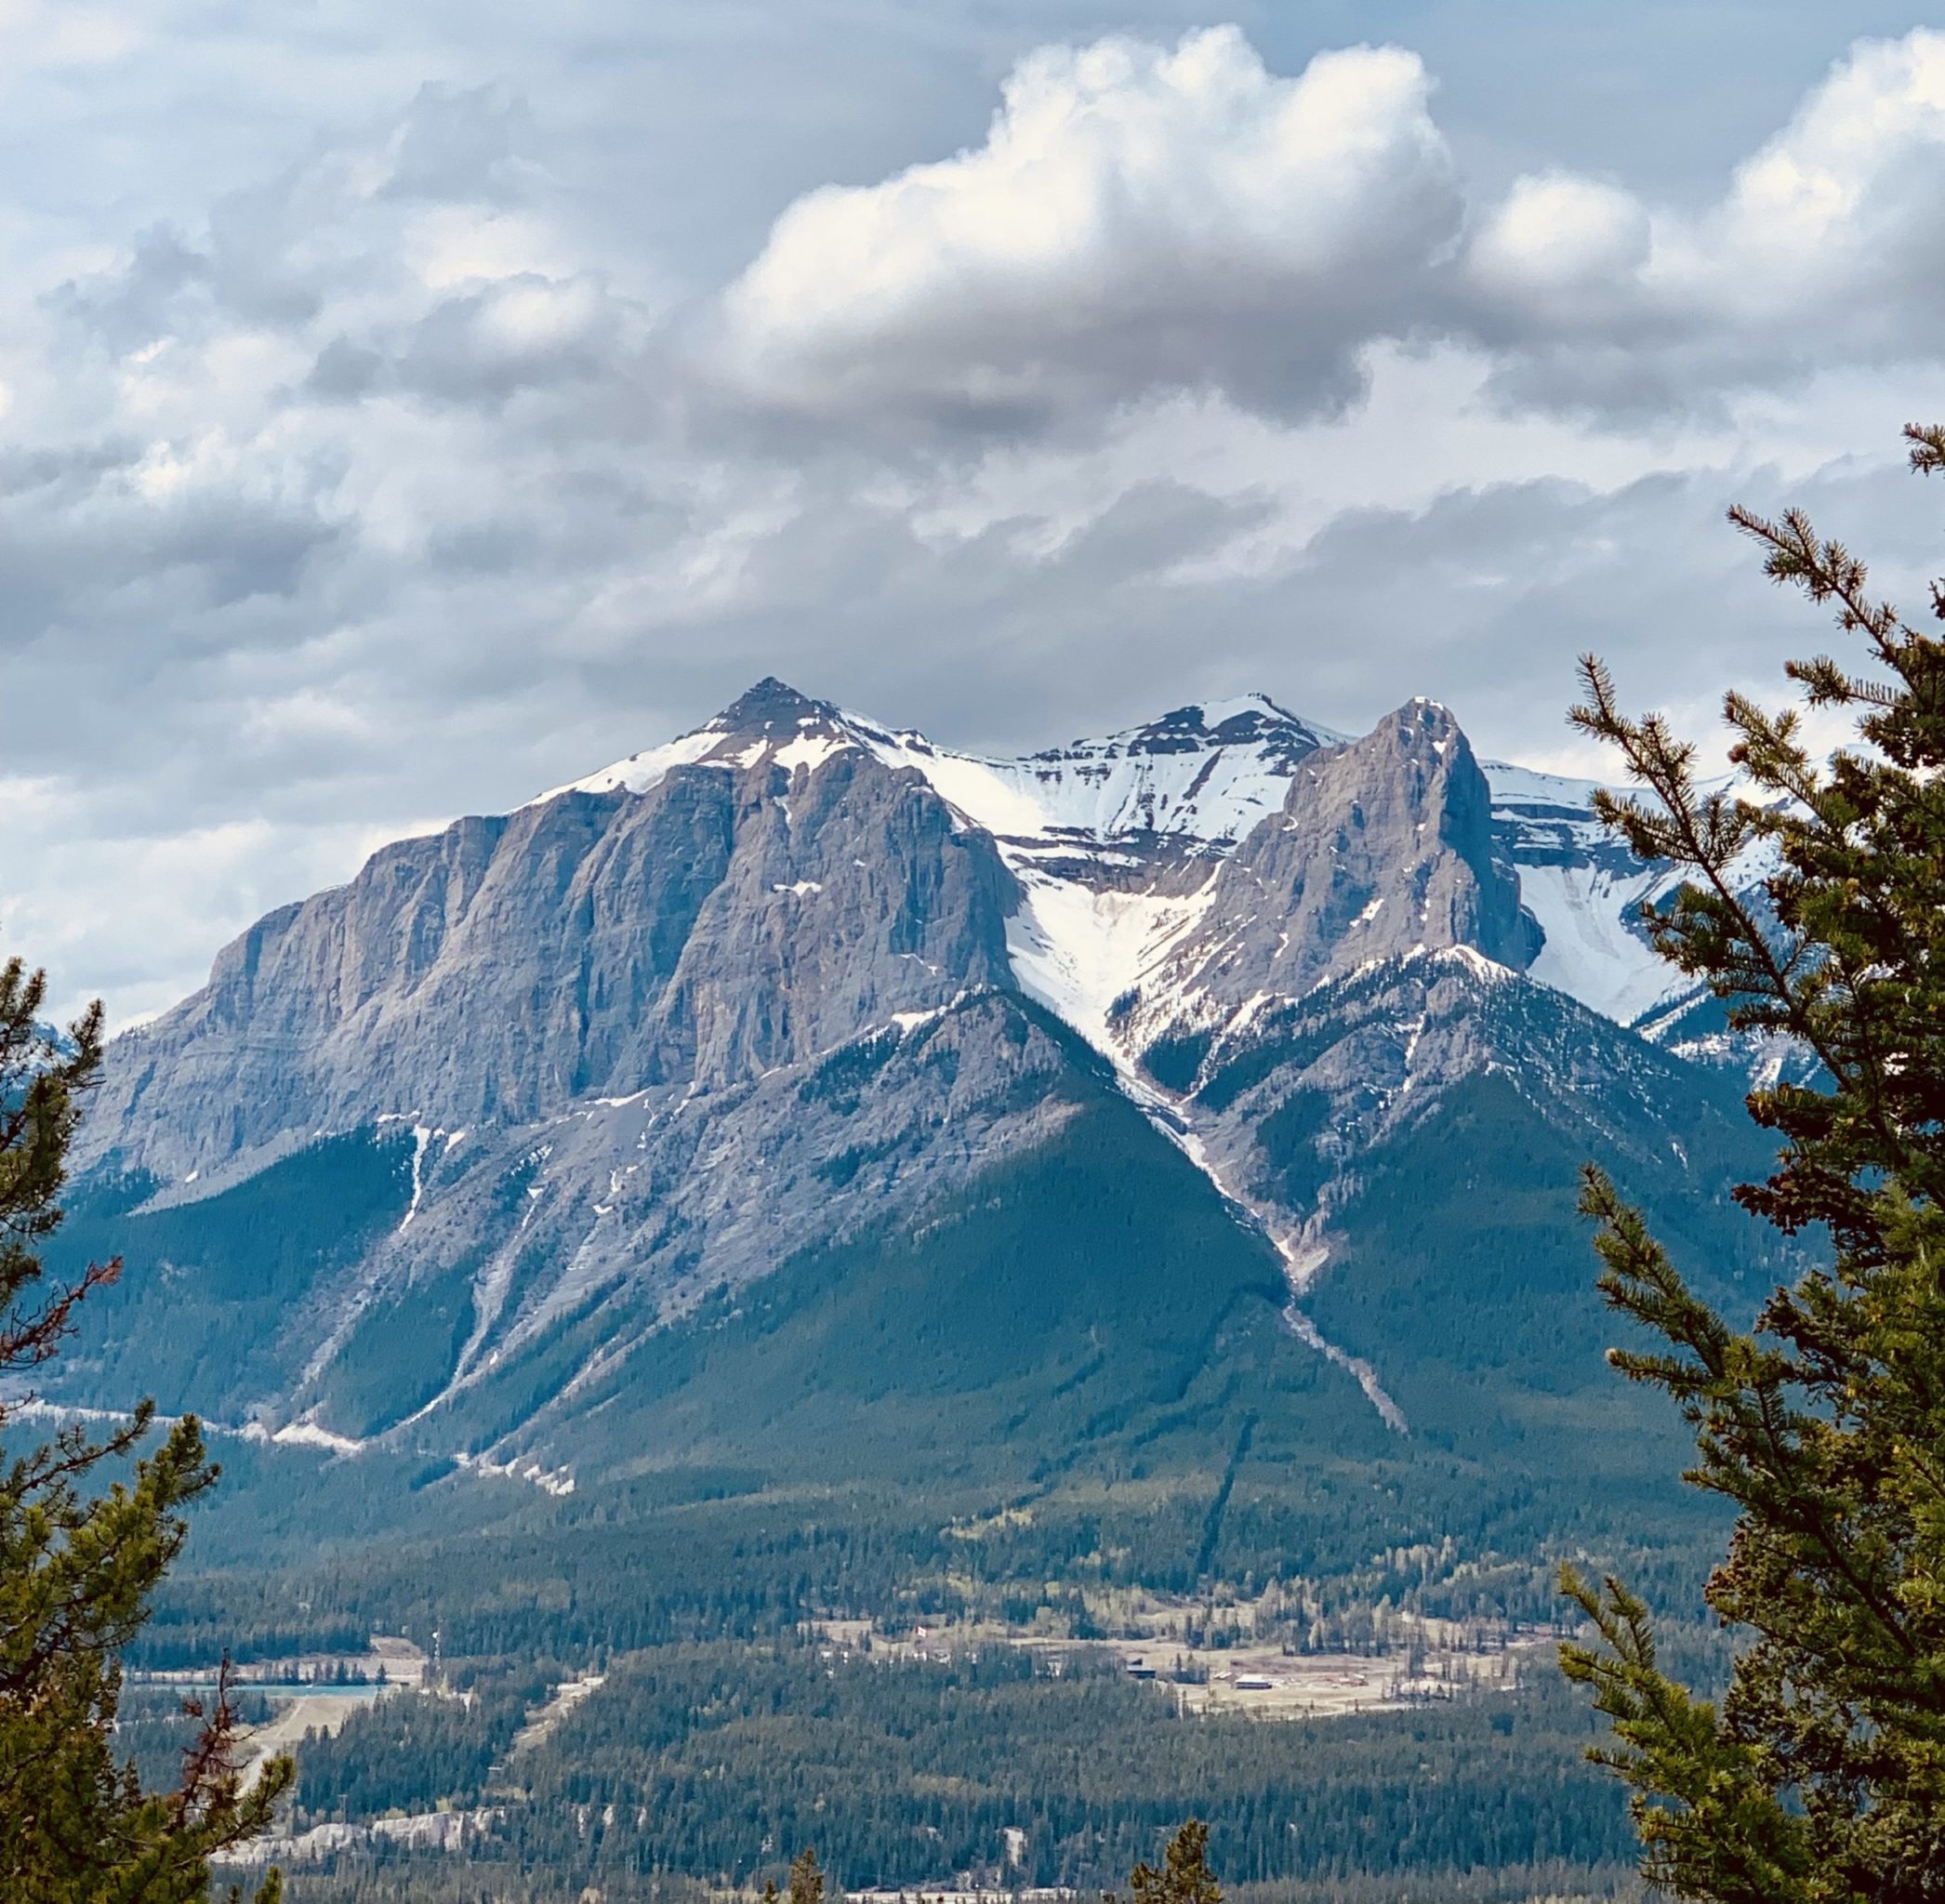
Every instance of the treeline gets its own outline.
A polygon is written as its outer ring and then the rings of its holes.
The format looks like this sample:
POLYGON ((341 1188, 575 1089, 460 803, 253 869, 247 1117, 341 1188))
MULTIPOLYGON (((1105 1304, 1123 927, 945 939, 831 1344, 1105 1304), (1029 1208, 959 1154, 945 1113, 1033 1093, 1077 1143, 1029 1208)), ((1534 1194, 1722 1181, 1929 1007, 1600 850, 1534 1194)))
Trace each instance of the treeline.
POLYGON ((554 1661, 512 1662, 457 1661, 440 1690, 393 1696, 349 1716, 336 1736, 307 1735, 299 1752, 291 1821, 298 1829, 329 1819, 364 1820, 395 1810, 410 1813, 433 1810, 441 1802, 475 1805, 489 1789, 527 1714, 573 1670, 554 1661))
MULTIPOLYGON (((547 1510, 509 1529, 456 1531, 441 1541, 354 1549, 297 1567, 208 1572, 170 1580, 126 1657, 137 1667, 210 1665, 226 1650, 237 1660, 362 1651, 373 1633, 402 1634, 427 1647, 436 1628, 448 1656, 578 1659, 680 1643, 775 1637, 820 1616, 871 1617, 889 1629, 969 1618, 998 1620, 1078 1638, 1105 1635, 1097 1615, 1150 1587, 1194 1596, 1185 1640, 1283 1640, 1303 1650, 1369 1649, 1390 1643, 1386 1621, 1402 1613, 1462 1620, 1550 1620, 1560 1612, 1550 1557, 1499 1558, 1462 1537, 1368 1546, 1332 1569, 1306 1567, 1300 1554, 1264 1554, 1213 1580, 1145 1573, 1141 1561, 1197 1537, 1209 1503, 1189 1498, 1132 1517, 1077 1513, 912 1525, 906 1509, 885 1499, 854 1497, 808 1507, 726 1499, 630 1507, 595 1502, 561 1524, 547 1510)), ((1699 1610, 1713 1535, 1709 1526, 1677 1522, 1660 1550, 1593 1546, 1596 1566, 1617 1563, 1670 1611, 1699 1610)), ((1582 1560, 1591 1543, 1568 1539, 1550 1547, 1582 1560)))
POLYGON ((1102 1655, 1073 1655, 1058 1678, 1025 1649, 992 1646, 946 1664, 897 1662, 782 1640, 762 1646, 678 1645, 615 1659, 607 1682, 535 1751, 509 1757, 522 1686, 513 1671, 482 1673, 472 1704, 402 1695, 350 1718, 339 1736, 299 1752, 299 1822, 324 1810, 356 1819, 390 1809, 504 1804, 498 1851, 512 1870, 609 1883, 676 1872, 733 1886, 781 1874, 791 1848, 814 1843, 837 1883, 919 1886, 968 1871, 989 1882, 1103 1888, 1155 1850, 1158 1834, 1192 1813, 1209 1819, 1232 1882, 1329 1884, 1411 1873, 1451 1875, 1551 1864, 1581 1872, 1625 1862, 1631 1839, 1620 1794, 1579 1761, 1590 1717, 1547 1676, 1525 1693, 1319 1723, 1179 1717, 1170 1690, 1131 1682, 1102 1655))
POLYGON ((210 1662, 226 1648, 237 1659, 361 1649, 373 1633, 401 1634, 427 1646, 436 1628, 449 1655, 480 1658, 572 1658, 706 1638, 748 1638, 786 1632, 821 1609, 901 1604, 903 1584, 937 1549, 937 1531, 919 1535, 876 1523, 828 1525, 767 1514, 704 1510, 627 1525, 601 1520, 456 1535, 443 1543, 357 1549, 315 1565, 264 1573, 225 1572, 184 1577, 168 1584, 127 1658, 140 1667, 210 1662))

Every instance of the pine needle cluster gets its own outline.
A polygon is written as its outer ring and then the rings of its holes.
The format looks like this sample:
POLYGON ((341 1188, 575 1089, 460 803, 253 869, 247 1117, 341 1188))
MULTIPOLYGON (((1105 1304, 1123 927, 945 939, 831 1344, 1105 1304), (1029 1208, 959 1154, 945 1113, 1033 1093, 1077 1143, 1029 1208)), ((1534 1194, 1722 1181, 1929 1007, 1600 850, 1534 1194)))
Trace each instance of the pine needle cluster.
MULTIPOLYGON (((1828 655, 1787 664, 1797 704, 1775 714, 1733 693, 1725 703, 1739 785, 1701 786, 1694 750, 1661 717, 1628 718, 1603 665, 1587 657, 1576 725, 1618 747, 1646 797, 1603 798, 1601 815, 1638 856, 1680 867, 1687 883, 1643 917, 1657 949, 1720 998, 1735 1033, 1785 1039, 1816 1062, 1807 1082, 1778 1081, 1750 1095, 1751 1114, 1780 1141, 1776 1170, 1736 1196, 1819 1261, 1740 1331, 1704 1303, 1599 1171, 1587 1172, 1582 1206, 1596 1221, 1606 1301, 1662 1340, 1655 1352, 1614 1351, 1620 1372, 1667 1392, 1697 1432, 1699 1461, 1686 1478, 1736 1504, 1736 1529, 1706 1595, 1722 1622, 1748 1635, 1721 1699, 1700 1699, 1660 1669, 1648 1609, 1620 1580, 1562 1580, 1599 1638, 1563 1647, 1562 1667, 1613 1721, 1614 1743, 1593 1754, 1629 1783, 1649 1882, 1677 1896, 1742 1904, 1912 1904, 1945 1898, 1945 642, 1872 593, 1865 563, 1794 510, 1775 521, 1738 509, 1731 521, 1763 548, 1767 575, 1828 607, 1862 658, 1847 666, 1828 655), (1811 741, 1819 716, 1849 720, 1856 738, 1825 756, 1811 741)), ((1945 472, 1945 430, 1907 430, 1913 469, 1945 472)), ((1932 620, 1945 622, 1945 583, 1932 588, 1932 620)))
MULTIPOLYGON (((208 1895, 210 1857, 262 1831, 293 1772, 287 1759, 272 1760, 252 1781, 239 1765, 239 1736, 225 1673, 214 1699, 187 1707, 199 1725, 174 1791, 144 1792, 132 1766, 116 1761, 113 1734, 121 1687, 120 1652, 146 1620, 153 1591, 181 1549, 184 1509, 217 1478, 195 1419, 175 1421, 156 1443, 153 1408, 145 1403, 103 1435, 70 1424, 43 1445, 0 1455, 0 1896, 10 1904, 189 1904, 208 1895), (97 1470, 114 1476, 99 1495, 84 1491, 97 1470)), ((101 1065, 102 1018, 97 1004, 61 1037, 44 1022, 45 977, 14 959, 0 967, 0 1441, 11 1451, 27 1413, 18 1386, 72 1334, 76 1306, 120 1274, 119 1262, 90 1266, 74 1284, 44 1292, 37 1247, 59 1225, 67 1154, 85 1094, 101 1065)), ((275 1904, 274 1876, 258 1892, 258 1904, 275 1904)))

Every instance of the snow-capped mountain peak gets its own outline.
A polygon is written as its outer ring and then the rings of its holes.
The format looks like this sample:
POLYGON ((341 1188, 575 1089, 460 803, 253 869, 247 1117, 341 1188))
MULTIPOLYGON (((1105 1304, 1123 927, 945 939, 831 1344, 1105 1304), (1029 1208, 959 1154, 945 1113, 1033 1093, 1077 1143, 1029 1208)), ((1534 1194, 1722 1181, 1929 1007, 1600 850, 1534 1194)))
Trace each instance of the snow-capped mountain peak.
POLYGON ((735 769, 752 767, 766 759, 788 770, 800 765, 814 767, 838 750, 869 743, 866 728, 856 727, 836 705, 809 698, 774 677, 765 678, 701 726, 664 745, 633 754, 591 774, 549 789, 525 804, 539 805, 568 793, 648 792, 676 766, 706 764, 735 769))
MULTIPOLYGON (((206 986, 116 1049, 76 1161, 151 1186, 154 1211, 211 1205, 324 1142, 363 1145, 398 1220, 307 1283, 302 1316, 250 1347, 257 1373, 221 1397, 285 1432, 427 1443, 498 1464, 582 1449, 633 1348, 800 1256, 886 1224, 917 1239, 936 1212, 984 1208, 995 1160, 1055 1155, 1047 1181, 1064 1209, 1082 1150, 1049 1153, 1065 1130, 1135 1157, 1128 1183, 1173 1170, 1179 1197, 1209 1195, 1264 1234, 1303 1302, 1359 1194, 1359 1159, 1434 1119, 1455 1087, 1503 1074, 1521 1088, 1502 1109, 1580 1130, 1588 1102, 1622 1116, 1640 1079, 1651 1144, 1678 1086, 1667 1058, 1560 995, 1625 1012, 1651 957, 1621 914, 1638 881, 1661 881, 1596 831, 1587 785, 1480 765, 1449 711, 1414 700, 1348 742, 1263 697, 1180 707, 1136 727, 1009 760, 955 750, 766 679, 703 725, 519 810, 383 847, 353 880, 268 915, 218 956, 206 986), (532 1398, 507 1413, 507 1374, 532 1398)), ((1322 1323, 1293 1308, 1288 1325, 1330 1357, 1322 1323)), ((1394 1428, 1406 1418, 1371 1376, 1365 1392, 1394 1428)), ((1135 1259, 1148 1239, 1117 1235, 1105 1262, 1135 1259)))
POLYGON ((702 764, 746 770, 766 760, 787 769, 814 766, 845 747, 864 748, 889 766, 913 769, 970 820, 1025 855, 1120 854, 1131 863, 1231 846, 1264 815, 1280 808, 1298 761, 1345 738, 1257 694, 1184 706, 1139 726, 1012 759, 940 747, 917 730, 898 729, 830 702, 813 699, 768 677, 696 730, 540 795, 534 805, 569 792, 646 792, 676 765, 702 764))
MULTIPOLYGON (((540 796, 535 806, 569 792, 646 794, 676 767, 809 769, 851 749, 921 777, 969 826, 992 835, 1036 917, 1015 946, 1035 972, 1034 945, 1058 968, 1098 974, 1120 969, 1105 941, 1137 930, 1145 942, 1164 916, 1171 931, 1183 923, 1206 874, 1233 855, 1260 822, 1283 811, 1303 762, 1351 740, 1260 694, 1187 704, 1135 726, 1012 758, 942 747, 917 729, 895 727, 768 677, 698 728, 540 796), (1072 946, 1057 927, 1087 925, 1072 946), (1146 918, 1143 893, 1161 906, 1156 919, 1146 918)), ((1655 952, 1636 920, 1642 900, 1662 897, 1676 877, 1668 867, 1641 866, 1608 834, 1592 811, 1598 783, 1499 761, 1480 762, 1490 791, 1495 855, 1518 876, 1520 902, 1544 935, 1528 974, 1621 1023, 1634 1024, 1686 988, 1655 952)), ((1098 1038, 1099 984, 1089 984, 1089 1031, 1098 1038)), ((1449 711, 1414 701, 1454 730, 1449 711)))

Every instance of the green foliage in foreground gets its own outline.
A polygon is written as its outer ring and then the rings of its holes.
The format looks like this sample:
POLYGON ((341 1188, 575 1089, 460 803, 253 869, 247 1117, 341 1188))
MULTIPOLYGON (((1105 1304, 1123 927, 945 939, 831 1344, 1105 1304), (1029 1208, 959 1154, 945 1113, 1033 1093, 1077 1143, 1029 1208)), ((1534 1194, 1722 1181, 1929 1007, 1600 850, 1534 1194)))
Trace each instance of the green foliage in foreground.
MULTIPOLYGON (((1661 1669, 1646 1604, 1615 1579, 1602 1590, 1566 1577, 1604 1644, 1566 1647, 1562 1664, 1612 1719, 1619 1744, 1597 1754, 1631 1785, 1648 1879, 1675 1895, 1740 1904, 1900 1903, 1945 1897, 1945 645, 1870 596, 1864 565, 1793 511, 1775 523, 1739 510, 1733 519, 1766 548, 1768 575, 1835 608, 1840 628, 1864 643, 1871 678, 1856 681, 1828 657, 1787 665, 1808 711, 1853 715, 1860 745, 1816 763, 1798 711, 1772 715, 1733 694, 1726 707, 1749 796, 1703 791, 1692 778, 1693 752, 1657 718, 1626 719, 1605 670, 1589 659, 1581 726, 1618 746, 1659 804, 1608 800, 1604 814, 1640 856, 1674 862, 1690 881, 1648 919, 1659 949, 1723 1000, 1735 1029, 1792 1037, 1820 1062, 1821 1090, 1780 1083, 1751 1097, 1753 1117, 1783 1141, 1778 1169, 1740 1198, 1781 1232, 1827 1234, 1833 1257, 1771 1298, 1753 1334, 1737 1331, 1695 1294, 1638 1214, 1591 1170, 1584 1207, 1601 1222, 1602 1288, 1611 1304, 1661 1335, 1664 1352, 1614 1355, 1623 1374, 1670 1394, 1698 1434, 1693 1483, 1735 1503, 1740 1518, 1707 1599, 1726 1623, 1752 1633, 1720 1703, 1699 1698, 1661 1669), (1755 846, 1774 853, 1766 919, 1738 897, 1734 863, 1755 846)), ((1920 472, 1945 471, 1945 430, 1907 431, 1920 472)), ((1945 586, 1934 585, 1934 614, 1945 620, 1945 586)))
MULTIPOLYGON (((137 1457, 153 1420, 148 1404, 99 1441, 76 1425, 42 1447, 13 1451, 0 1469, 0 1893, 12 1904, 186 1904, 207 1894, 209 1856, 262 1830, 292 1770, 276 1761, 248 1792, 233 1766, 234 1712, 221 1691, 189 1745, 176 1788, 146 1792, 133 1767, 116 1759, 114 1731, 122 1684, 118 1653, 143 1623, 153 1590, 179 1553, 185 1532, 181 1511, 214 1481, 195 1420, 179 1420, 157 1446, 137 1457), (112 1473, 132 1457, 132 1468, 94 1499, 81 1490, 99 1469, 112 1473)), ((13 959, 0 970, 0 1377, 42 1367, 58 1352, 77 1304, 115 1278, 120 1264, 91 1265, 75 1280, 43 1295, 38 1244, 58 1226, 67 1147, 102 1051, 99 1005, 60 1038, 43 1024, 44 978, 13 959)), ((9 1426, 10 1409, 0 1405, 0 1432, 9 1426)))
POLYGON ((1190 1818, 1181 1827, 1168 1845, 1162 1866, 1158 1869, 1143 1862, 1134 1868, 1128 1883, 1132 1904, 1223 1904, 1223 1892, 1208 1864, 1209 1826, 1198 1818, 1190 1818))

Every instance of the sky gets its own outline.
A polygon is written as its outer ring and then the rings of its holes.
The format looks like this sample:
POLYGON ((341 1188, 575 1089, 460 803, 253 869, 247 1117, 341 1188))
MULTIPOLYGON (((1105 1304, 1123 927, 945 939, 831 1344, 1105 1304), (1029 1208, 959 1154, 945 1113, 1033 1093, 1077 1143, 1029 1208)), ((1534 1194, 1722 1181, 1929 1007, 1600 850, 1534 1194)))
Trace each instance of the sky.
POLYGON ((1945 21, 1869 1, 1594 5, 1577 0, 1280 1, 1208 12, 1170 0, 836 0, 314 1, 0 0, 0 947, 45 965, 64 1005, 99 994, 126 1025, 192 990, 217 947, 266 910, 347 878, 378 842, 523 800, 695 724, 766 673, 963 747, 1023 751, 1250 690, 1354 733, 1414 694, 1446 701, 1486 756, 1600 773, 1562 723, 1581 651, 1604 654, 1628 697, 1705 733, 1727 687, 1776 694, 1780 660, 1838 638, 1767 584, 1724 509, 1798 505, 1872 557, 1881 586, 1921 602, 1944 494, 1904 473, 1899 425, 1945 416, 1945 21))

